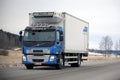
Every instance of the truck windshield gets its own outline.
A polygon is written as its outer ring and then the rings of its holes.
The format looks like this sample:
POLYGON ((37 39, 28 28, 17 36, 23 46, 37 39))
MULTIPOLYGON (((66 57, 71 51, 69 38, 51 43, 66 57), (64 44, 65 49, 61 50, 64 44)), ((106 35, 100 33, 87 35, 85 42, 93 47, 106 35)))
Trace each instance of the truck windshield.
POLYGON ((24 37, 24 41, 37 41, 41 42, 46 41, 55 41, 55 31, 25 31, 24 37))

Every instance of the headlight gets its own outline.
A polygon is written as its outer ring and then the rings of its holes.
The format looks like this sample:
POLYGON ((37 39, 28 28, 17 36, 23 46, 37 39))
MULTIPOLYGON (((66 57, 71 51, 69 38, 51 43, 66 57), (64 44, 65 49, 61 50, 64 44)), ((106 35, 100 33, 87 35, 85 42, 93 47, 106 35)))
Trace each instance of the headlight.
POLYGON ((23 61, 26 61, 26 57, 23 55, 22 57, 23 61))
POLYGON ((50 59, 50 61, 54 61, 55 56, 51 56, 50 59))

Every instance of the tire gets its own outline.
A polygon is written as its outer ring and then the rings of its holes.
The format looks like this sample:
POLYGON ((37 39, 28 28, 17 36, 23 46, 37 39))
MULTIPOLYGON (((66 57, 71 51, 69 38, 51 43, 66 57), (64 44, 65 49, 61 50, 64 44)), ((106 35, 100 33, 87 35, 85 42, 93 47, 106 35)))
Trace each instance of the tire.
POLYGON ((78 54, 77 63, 73 63, 72 62, 71 67, 80 67, 81 63, 81 58, 80 54, 78 54))
POLYGON ((62 69, 64 66, 64 56, 63 55, 59 55, 58 58, 58 62, 57 60, 58 64, 56 65, 56 69, 62 69))
POLYGON ((33 65, 29 64, 25 64, 27 70, 28 69, 33 69, 33 65))

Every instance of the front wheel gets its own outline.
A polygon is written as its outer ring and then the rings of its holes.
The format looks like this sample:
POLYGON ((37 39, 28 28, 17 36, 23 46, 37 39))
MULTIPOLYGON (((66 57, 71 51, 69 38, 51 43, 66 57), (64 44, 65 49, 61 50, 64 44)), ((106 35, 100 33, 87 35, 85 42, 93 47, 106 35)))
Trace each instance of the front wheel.
POLYGON ((56 65, 56 69, 62 69, 64 66, 64 55, 59 55, 58 58, 58 62, 57 60, 58 64, 56 65))

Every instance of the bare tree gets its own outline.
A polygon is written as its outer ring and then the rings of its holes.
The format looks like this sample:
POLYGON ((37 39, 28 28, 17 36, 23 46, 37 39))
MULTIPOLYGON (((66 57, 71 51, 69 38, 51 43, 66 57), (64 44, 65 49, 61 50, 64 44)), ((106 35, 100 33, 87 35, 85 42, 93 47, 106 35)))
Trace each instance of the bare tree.
POLYGON ((100 50, 104 50, 105 52, 105 57, 107 53, 107 52, 112 49, 113 43, 113 42, 110 36, 105 36, 104 38, 103 36, 99 45, 100 50))
POLYGON ((115 50, 120 50, 120 39, 116 41, 115 46, 115 50))

